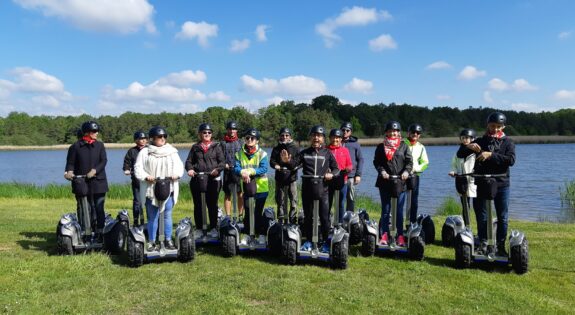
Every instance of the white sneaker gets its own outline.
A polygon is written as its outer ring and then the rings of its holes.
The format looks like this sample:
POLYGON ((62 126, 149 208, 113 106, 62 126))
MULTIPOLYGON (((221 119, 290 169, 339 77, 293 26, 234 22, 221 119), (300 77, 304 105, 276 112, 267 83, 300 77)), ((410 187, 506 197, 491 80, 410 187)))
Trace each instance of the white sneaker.
POLYGON ((218 238, 219 236, 219 234, 217 230, 215 229, 213 229, 208 232, 208 236, 212 238, 218 238))
POLYGON ((265 244, 266 242, 266 236, 264 235, 259 235, 258 239, 257 240, 259 244, 265 244))

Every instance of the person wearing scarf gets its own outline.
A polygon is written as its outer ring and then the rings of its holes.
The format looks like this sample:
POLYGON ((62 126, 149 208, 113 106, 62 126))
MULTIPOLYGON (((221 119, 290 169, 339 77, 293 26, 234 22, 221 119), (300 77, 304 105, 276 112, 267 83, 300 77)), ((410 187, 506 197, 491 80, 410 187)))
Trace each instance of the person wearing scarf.
POLYGON ((140 200, 145 200, 146 209, 148 221, 147 223, 148 235, 148 246, 147 251, 153 251, 157 249, 156 238, 158 232, 159 222, 159 215, 164 215, 165 225, 164 233, 165 239, 164 244, 167 249, 176 249, 172 240, 172 213, 173 207, 177 204, 179 193, 179 183, 178 179, 182 176, 184 171, 182 162, 178 154, 178 150, 167 142, 168 133, 163 127, 155 126, 150 129, 149 134, 151 143, 140 151, 137 157, 134 167, 135 176, 140 182, 140 200), (156 178, 167 178, 171 179, 170 192, 170 196, 165 202, 163 214, 160 214, 160 202, 156 198, 154 192, 154 187, 156 178))
MULTIPOLYGON (((254 128, 247 129, 244 139, 244 144, 241 150, 236 154, 234 170, 235 174, 240 176, 243 183, 242 190, 244 189, 244 185, 254 181, 256 185, 255 199, 254 216, 254 232, 258 235, 257 242, 261 244, 265 243, 267 228, 264 223, 263 216, 263 210, 269 191, 269 184, 267 174, 269 162, 267 153, 259 147, 260 132, 254 128)), ((244 206, 245 210, 244 221, 245 230, 250 231, 249 203, 247 193, 244 190, 244 206)), ((241 241, 247 243, 256 240, 250 240, 249 237, 241 241)))
MULTIPOLYGON (((508 203, 510 191, 510 172, 509 168, 514 165, 516 158, 514 141, 505 135, 504 131, 507 120, 505 115, 500 112, 494 112, 489 115, 487 119, 487 126, 485 134, 467 146, 468 151, 476 154, 476 160, 474 168, 474 173, 479 174, 505 174, 508 176, 502 177, 496 177, 497 185, 497 193, 494 200, 497 216, 497 255, 504 256, 508 256, 505 247, 508 223, 508 203)), ((478 235, 481 242, 480 250, 486 250, 487 230, 487 200, 478 195, 473 204, 476 216, 478 229, 478 235)), ((476 184, 479 186, 480 179, 476 179, 476 184)))
MULTIPOLYGON (((332 184, 343 184, 340 190, 339 197, 339 209, 334 209, 334 211, 338 211, 339 217, 339 223, 342 223, 345 210, 348 185, 346 185, 349 173, 353 171, 353 165, 348 148, 342 146, 343 132, 339 129, 332 129, 330 132, 330 143, 328 148, 337 161, 338 167, 340 170, 339 176, 335 177, 331 183, 332 184)), ((334 185, 329 185, 329 209, 332 209, 333 199, 335 192, 334 185)))
POLYGON ((148 138, 145 132, 139 130, 134 133, 134 138, 135 146, 131 147, 127 152, 124 158, 123 167, 124 174, 127 176, 131 176, 131 185, 133 196, 133 224, 136 225, 144 224, 144 217, 142 211, 141 202, 139 198, 140 192, 140 184, 139 180, 135 177, 134 166, 136 162, 137 157, 139 153, 147 144, 148 138))
POLYGON ((224 201, 224 208, 227 216, 231 216, 232 200, 232 191, 235 186, 237 196, 237 208, 240 216, 243 215, 243 196, 241 190, 239 177, 234 173, 235 157, 236 153, 241 150, 242 145, 238 137, 238 124, 234 121, 228 121, 226 124, 226 134, 223 141, 220 143, 223 149, 225 161, 225 165, 223 181, 224 201))
POLYGON ((198 142, 192 145, 185 163, 185 167, 187 174, 191 177, 190 184, 194 207, 194 218, 196 229, 202 228, 202 214, 201 193, 199 187, 200 183, 197 181, 196 174, 202 172, 208 174, 207 192, 205 192, 205 200, 208 211, 209 223, 209 229, 208 236, 212 238, 219 238, 219 231, 217 230, 218 216, 218 207, 217 203, 221 186, 221 173, 225 167, 225 161, 224 154, 219 142, 212 141, 213 131, 210 124, 206 123, 201 123, 198 129, 198 142))
MULTIPOLYGON (((67 154, 64 178, 69 180, 73 179, 75 175, 86 175, 88 186, 88 203, 93 206, 96 213, 96 227, 92 226, 92 230, 96 232, 96 236, 101 242, 105 219, 105 212, 104 208, 105 200, 105 196, 108 190, 108 183, 105 169, 107 162, 107 154, 103 143, 97 140, 99 134, 100 126, 94 121, 87 121, 82 124, 81 129, 82 135, 79 140, 70 146, 67 154)), ((80 204, 82 196, 76 196, 78 204, 80 204)))
POLYGON ((408 136, 405 141, 411 153, 413 161, 413 175, 414 185, 411 196, 410 221, 411 223, 415 223, 417 218, 418 208, 419 184, 420 183, 419 176, 426 170, 429 165, 429 159, 425 147, 419 140, 423 131, 423 127, 419 124, 415 123, 410 125, 408 128, 408 136))
POLYGON ((294 142, 292 138, 291 130, 287 127, 283 127, 279 130, 278 137, 278 143, 272 150, 270 157, 270 167, 275 169, 275 180, 276 184, 275 195, 275 199, 277 206, 277 216, 280 221, 287 215, 291 223, 296 223, 296 209, 298 201, 297 194, 297 163, 299 159, 299 149, 294 142), (289 198, 289 213, 284 204, 285 198, 289 198))
MULTIPOLYGON (((382 245, 387 245, 389 240, 389 229, 391 205, 391 191, 392 187, 390 179, 390 175, 401 175, 401 179, 405 181, 413 169, 412 155, 407 145, 401 138, 401 126, 399 122, 395 121, 388 121, 385 126, 385 136, 382 143, 377 146, 374 157, 373 164, 378 173, 378 175, 375 186, 379 188, 382 207, 382 212, 379 224, 379 230, 381 237, 379 241, 382 245)), ((403 211, 405 200, 405 193, 404 191, 398 196, 396 221, 397 233, 395 236, 397 245, 402 246, 406 244, 403 234, 403 211)))

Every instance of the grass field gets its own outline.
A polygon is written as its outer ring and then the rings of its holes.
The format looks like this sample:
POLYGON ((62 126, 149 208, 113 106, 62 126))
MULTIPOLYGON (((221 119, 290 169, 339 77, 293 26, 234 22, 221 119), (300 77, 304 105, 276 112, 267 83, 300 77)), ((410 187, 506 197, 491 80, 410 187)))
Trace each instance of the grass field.
MULTIPOLYGON (((325 313, 342 314, 422 313, 441 314, 513 313, 517 314, 572 313, 575 306, 575 225, 510 221, 510 227, 525 231, 530 245, 530 271, 524 275, 517 275, 508 268, 484 265, 465 270, 454 269, 454 250, 434 244, 427 245, 424 261, 411 261, 391 256, 360 257, 359 246, 351 246, 348 270, 333 270, 319 263, 293 266, 285 266, 276 258, 260 255, 223 258, 219 247, 199 248, 195 261, 185 264, 174 262, 147 264, 137 269, 127 267, 125 257, 94 253, 66 256, 56 256, 55 226, 61 214, 73 211, 76 201, 57 192, 50 198, 34 192, 34 188, 15 197, 15 189, 5 196, 9 185, 0 186, 0 312, 7 313, 116 313, 128 314, 151 313, 279 314, 325 313)), ((106 211, 115 214, 119 209, 128 207, 132 202, 121 193, 119 197, 107 198, 106 211)), ((175 208, 174 221, 191 214, 191 201, 185 196, 175 208)), ((364 197, 359 205, 372 209, 371 215, 377 217, 377 206, 364 197)), ((436 217, 435 224, 439 232, 444 218, 436 217)), ((62 188, 52 187, 56 192, 62 188)))

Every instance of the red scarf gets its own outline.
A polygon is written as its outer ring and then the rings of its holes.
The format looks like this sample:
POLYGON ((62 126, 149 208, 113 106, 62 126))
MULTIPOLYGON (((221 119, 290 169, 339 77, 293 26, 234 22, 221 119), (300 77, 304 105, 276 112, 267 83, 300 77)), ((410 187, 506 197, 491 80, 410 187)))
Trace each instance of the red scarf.
POLYGON ((253 155, 257 150, 258 149, 257 146, 249 147, 246 145, 244 145, 244 152, 249 155, 253 155))
POLYGON ((490 134, 487 130, 486 135, 487 135, 494 138, 498 139, 502 139, 500 138, 505 137, 505 133, 502 131, 495 132, 494 134, 490 134))
POLYGON ((416 144, 417 142, 417 140, 413 140, 408 138, 409 141, 412 146, 416 144))
POLYGON ((389 137, 385 137, 383 142, 385 150, 385 153, 388 161, 392 160, 394 154, 400 145, 401 141, 401 137, 394 137, 396 138, 389 137))
POLYGON ((83 140, 88 144, 92 144, 97 140, 92 139, 89 135, 85 135, 82 139, 83 140))
POLYGON ((229 143, 230 142, 234 142, 238 140, 238 139, 237 135, 233 136, 228 136, 227 133, 224 137, 224 141, 229 143))
POLYGON ((207 152, 209 148, 212 143, 212 141, 202 141, 200 144, 202 150, 205 154, 207 152))
POLYGON ((342 146, 338 146, 332 145, 331 144, 327 147, 332 151, 336 149, 341 147, 342 146))

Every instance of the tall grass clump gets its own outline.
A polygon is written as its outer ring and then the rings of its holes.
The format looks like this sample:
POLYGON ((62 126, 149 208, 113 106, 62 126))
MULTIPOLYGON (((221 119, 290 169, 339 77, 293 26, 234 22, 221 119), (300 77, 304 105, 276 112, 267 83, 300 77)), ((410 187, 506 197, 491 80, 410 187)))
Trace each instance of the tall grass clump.
POLYGON ((462 208, 460 202, 455 198, 451 196, 449 196, 444 198, 444 199, 440 205, 436 210, 436 214, 443 216, 445 216, 461 214, 462 210, 462 208))
POLYGON ((561 197, 563 205, 564 204, 566 204, 570 207, 575 211, 575 180, 573 180, 570 182, 565 183, 565 185, 564 189, 561 193, 561 197))

